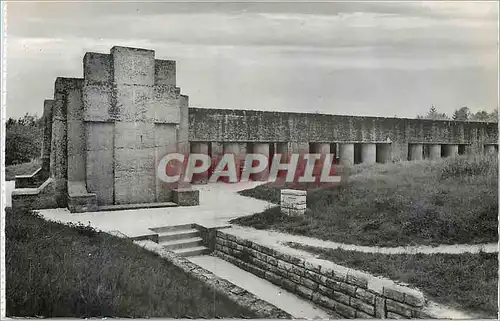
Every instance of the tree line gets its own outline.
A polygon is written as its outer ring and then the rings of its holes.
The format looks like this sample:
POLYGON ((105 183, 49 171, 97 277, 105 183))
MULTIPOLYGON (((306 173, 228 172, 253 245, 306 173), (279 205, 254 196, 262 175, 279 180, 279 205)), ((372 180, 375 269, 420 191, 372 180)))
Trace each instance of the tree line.
POLYGON ((451 117, 444 113, 439 112, 433 104, 425 116, 417 115, 418 120, 419 119, 448 120, 463 121, 491 122, 498 122, 498 108, 494 109, 491 113, 484 110, 473 113, 469 108, 465 106, 455 110, 451 117))
POLYGON ((5 166, 14 165, 29 162, 41 156, 41 147, 43 138, 42 123, 41 119, 35 115, 26 114, 22 117, 17 119, 9 118, 6 123, 5 152, 5 166))

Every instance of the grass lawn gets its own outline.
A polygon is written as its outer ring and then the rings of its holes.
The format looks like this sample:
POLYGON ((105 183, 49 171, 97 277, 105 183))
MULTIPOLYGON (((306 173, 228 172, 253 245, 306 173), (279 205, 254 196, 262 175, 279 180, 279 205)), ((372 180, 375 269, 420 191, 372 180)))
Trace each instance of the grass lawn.
POLYGON ((479 314, 478 317, 496 317, 498 303, 497 299, 498 281, 498 255, 485 253, 452 255, 453 254, 411 255, 396 255, 364 253, 339 249, 325 249, 293 244, 289 244, 289 246, 317 254, 323 259, 332 261, 337 264, 347 266, 406 283, 418 287, 430 298, 437 302, 479 314))
MULTIPOLYGON (((442 244, 498 242, 498 159, 494 157, 468 157, 462 156, 438 161, 400 162, 387 164, 361 165, 340 169, 343 179, 339 186, 308 190, 307 201, 308 210, 304 216, 290 217, 281 214, 277 206, 255 215, 236 219, 231 223, 249 226, 259 229, 271 229, 333 241, 362 245, 394 246, 420 244, 425 245, 442 244)), ((279 203, 280 188, 269 185, 262 185, 253 189, 242 191, 242 195, 263 199, 279 203)))
POLYGON ((122 239, 82 226, 68 226, 44 220, 31 212, 14 211, 9 208, 6 212, 6 306, 8 316, 29 317, 37 316, 50 317, 153 317, 178 318, 255 317, 251 312, 237 305, 224 296, 217 294, 201 281, 193 278, 157 255, 135 245, 129 240, 122 239))
POLYGON ((41 161, 39 160, 35 160, 31 162, 14 165, 10 165, 5 167, 5 181, 14 180, 16 175, 29 175, 35 172, 41 165, 41 161))

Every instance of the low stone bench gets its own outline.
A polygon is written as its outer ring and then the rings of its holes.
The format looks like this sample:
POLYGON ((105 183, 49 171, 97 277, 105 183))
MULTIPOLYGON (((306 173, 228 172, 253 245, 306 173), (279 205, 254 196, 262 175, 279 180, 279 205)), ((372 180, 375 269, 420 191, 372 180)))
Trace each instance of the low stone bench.
POLYGON ((84 182, 78 181, 68 181, 67 185, 68 191, 68 209, 73 213, 79 213, 98 210, 97 197, 96 193, 90 193, 88 192, 84 182))
POLYGON ((306 208, 306 203, 307 191, 303 190, 285 189, 281 189, 281 200, 280 205, 281 209, 281 213, 292 216, 297 215, 304 215, 306 208))

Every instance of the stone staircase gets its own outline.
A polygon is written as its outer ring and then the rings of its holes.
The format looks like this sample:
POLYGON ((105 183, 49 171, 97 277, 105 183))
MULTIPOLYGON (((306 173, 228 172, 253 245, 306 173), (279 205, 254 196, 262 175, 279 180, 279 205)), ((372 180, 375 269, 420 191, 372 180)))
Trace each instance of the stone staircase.
POLYGON ((158 243, 163 247, 174 252, 179 256, 188 257, 207 254, 211 251, 202 244, 203 240, 199 235, 199 231, 190 224, 185 225, 171 226, 151 229, 158 233, 158 243))

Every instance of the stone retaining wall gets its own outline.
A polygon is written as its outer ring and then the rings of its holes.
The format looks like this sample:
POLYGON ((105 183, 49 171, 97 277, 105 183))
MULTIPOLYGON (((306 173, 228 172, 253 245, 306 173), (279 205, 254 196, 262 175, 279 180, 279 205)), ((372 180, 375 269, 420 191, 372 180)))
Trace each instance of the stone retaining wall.
POLYGON ((195 278, 202 281, 217 292, 226 296, 232 301, 245 308, 253 312, 258 318, 275 319, 290 319, 293 317, 290 314, 265 301, 260 299, 253 294, 237 286, 230 282, 215 275, 211 272, 191 262, 185 258, 178 256, 174 253, 164 248, 160 245, 150 240, 145 240, 141 241, 135 241, 134 243, 160 255, 160 256, 190 275, 195 278))
POLYGON ((396 285, 387 284, 379 287, 369 286, 369 280, 356 271, 345 269, 332 270, 274 250, 269 248, 224 232, 217 231, 215 245, 216 255, 235 265, 291 292, 299 295, 327 309, 334 311, 346 318, 431 318, 423 310, 425 299, 421 293, 412 289, 396 285))

